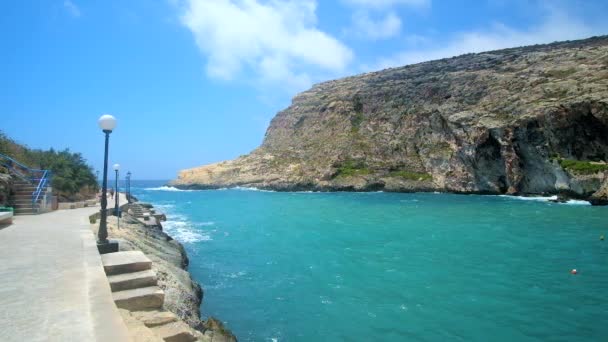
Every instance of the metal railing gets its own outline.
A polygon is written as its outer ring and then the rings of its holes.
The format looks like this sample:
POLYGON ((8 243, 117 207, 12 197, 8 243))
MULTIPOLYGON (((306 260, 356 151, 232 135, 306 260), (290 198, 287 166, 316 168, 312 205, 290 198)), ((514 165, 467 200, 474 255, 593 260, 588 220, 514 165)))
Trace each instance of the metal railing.
POLYGON ((32 196, 32 199, 33 207, 37 205, 41 194, 48 185, 49 182, 52 174, 52 172, 48 170, 35 170, 38 171, 43 171, 42 176, 39 180, 37 187, 32 196))
POLYGON ((38 201, 45 188, 49 185, 52 174, 51 170, 32 169, 20 163, 14 159, 1 153, 0 156, 0 164, 9 170, 9 172, 15 175, 22 180, 36 186, 36 190, 32 192, 32 208, 39 210, 39 206, 38 201))

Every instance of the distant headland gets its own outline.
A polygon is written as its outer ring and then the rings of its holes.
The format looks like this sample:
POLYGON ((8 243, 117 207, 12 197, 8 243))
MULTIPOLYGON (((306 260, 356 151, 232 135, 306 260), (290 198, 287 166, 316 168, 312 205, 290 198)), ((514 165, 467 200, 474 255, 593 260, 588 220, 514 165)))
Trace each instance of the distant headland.
POLYGON ((440 191, 464 193, 531 195, 556 194, 589 200, 596 204, 608 204, 608 35, 581 40, 561 42, 473 54, 384 70, 317 84, 294 98, 291 106, 277 114, 271 122, 262 145, 251 153, 232 160, 180 171, 178 178, 169 184, 179 188, 207 189, 241 186, 282 191, 299 190, 330 191, 440 191))

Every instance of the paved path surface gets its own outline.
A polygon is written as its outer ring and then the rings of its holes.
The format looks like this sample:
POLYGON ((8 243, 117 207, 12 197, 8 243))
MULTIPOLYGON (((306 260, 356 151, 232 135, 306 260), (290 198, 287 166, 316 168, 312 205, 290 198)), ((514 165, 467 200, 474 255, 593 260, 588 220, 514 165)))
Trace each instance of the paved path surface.
POLYGON ((47 214, 28 216, 15 216, 13 224, 0 230, 0 341, 109 341, 114 342, 129 341, 127 330, 112 300, 110 289, 98 254, 94 235, 91 231, 88 216, 98 211, 100 206, 77 209, 55 211, 47 214))

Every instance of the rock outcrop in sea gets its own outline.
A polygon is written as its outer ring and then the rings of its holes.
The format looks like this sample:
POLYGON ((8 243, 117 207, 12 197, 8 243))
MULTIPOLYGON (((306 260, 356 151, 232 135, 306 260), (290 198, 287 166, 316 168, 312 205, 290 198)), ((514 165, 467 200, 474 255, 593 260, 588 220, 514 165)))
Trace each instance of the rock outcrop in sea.
POLYGON ((607 203, 606 191, 595 194, 606 181, 608 168, 608 35, 588 39, 478 53, 379 71, 318 84, 295 97, 290 107, 278 113, 271 122, 262 145, 250 153, 234 160, 183 170, 171 184, 179 188, 203 189, 242 186, 283 191, 296 190, 339 191, 441 191, 462 193, 515 194, 564 194, 572 197, 596 199, 594 203, 607 203))

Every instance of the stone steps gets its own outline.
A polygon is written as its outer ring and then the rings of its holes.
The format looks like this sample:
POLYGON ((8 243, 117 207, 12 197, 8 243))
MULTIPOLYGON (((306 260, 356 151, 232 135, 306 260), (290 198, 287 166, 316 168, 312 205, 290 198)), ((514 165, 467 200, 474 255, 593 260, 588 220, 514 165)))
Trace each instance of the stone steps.
POLYGON ((155 273, 151 269, 152 262, 140 251, 122 251, 124 252, 109 253, 101 255, 103 265, 111 288, 114 301, 118 308, 126 309, 132 311, 156 309, 162 308, 164 301, 164 292, 157 286, 157 278, 155 273))
POLYGON ((104 270, 107 275, 113 275, 143 271, 151 269, 152 262, 140 251, 126 251, 122 252, 110 253, 101 255, 103 266, 104 264, 104 270))
POLYGON ((192 333, 192 329, 184 322, 178 321, 150 328, 152 331, 166 342, 195 342, 198 338, 192 333))
POLYGON ((45 196, 46 188, 42 189, 39 199, 36 203, 32 203, 32 196, 38 186, 27 182, 20 181, 13 183, 14 189, 14 194, 11 196, 10 201, 14 209, 14 215, 35 215, 39 213, 38 206, 41 200, 39 200, 45 196))
POLYGON ((167 311, 138 311, 130 313, 140 321, 144 323, 148 327, 154 327, 174 322, 178 321, 178 317, 171 312, 167 311))
POLYGON ((17 204, 31 204, 32 202, 32 196, 27 196, 30 198, 15 198, 12 202, 12 203, 17 204))
POLYGON ((127 290, 144 287, 148 287, 157 285, 157 280, 156 273, 151 270, 145 270, 143 271, 135 272, 112 275, 108 276, 108 278, 112 292, 127 290))
POLYGON ((28 208, 24 207, 13 207, 14 211, 13 211, 15 215, 33 215, 38 214, 38 211, 35 209, 31 207, 28 208))
POLYGON ((111 253, 101 255, 105 271, 107 275, 115 304, 120 309, 129 310, 121 312, 129 328, 135 342, 162 340, 166 342, 196 342, 202 334, 194 330, 187 324, 180 320, 175 314, 162 310, 164 302, 164 291, 157 286, 157 276, 151 269, 152 262, 140 251, 125 251, 121 252, 111 253))
POLYGON ((164 292, 157 286, 152 286, 148 287, 144 287, 114 292, 112 294, 115 303, 117 307, 131 311, 138 311, 162 308, 164 301, 164 292))
POLYGON ((10 197, 16 200, 25 199, 29 199, 31 202, 32 198, 32 193, 28 193, 30 194, 16 194, 10 197))

